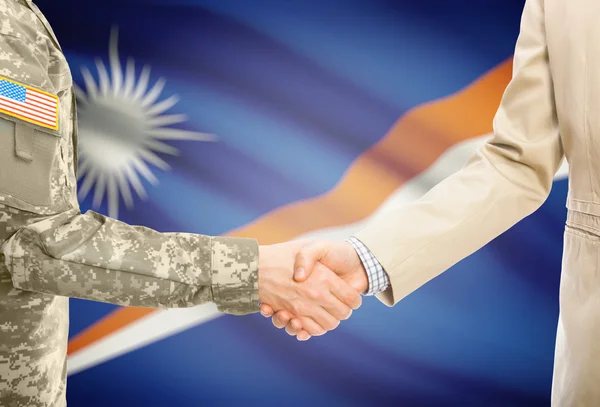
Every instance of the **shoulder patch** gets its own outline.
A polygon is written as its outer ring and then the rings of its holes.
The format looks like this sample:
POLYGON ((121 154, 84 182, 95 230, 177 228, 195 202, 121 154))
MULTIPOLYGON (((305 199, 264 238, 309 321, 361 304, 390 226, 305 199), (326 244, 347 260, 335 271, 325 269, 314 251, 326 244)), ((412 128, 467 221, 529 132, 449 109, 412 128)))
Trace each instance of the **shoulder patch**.
POLYGON ((58 97, 42 90, 34 88, 0 76, 0 112, 42 127, 54 130, 58 130, 58 110, 59 102, 58 97))

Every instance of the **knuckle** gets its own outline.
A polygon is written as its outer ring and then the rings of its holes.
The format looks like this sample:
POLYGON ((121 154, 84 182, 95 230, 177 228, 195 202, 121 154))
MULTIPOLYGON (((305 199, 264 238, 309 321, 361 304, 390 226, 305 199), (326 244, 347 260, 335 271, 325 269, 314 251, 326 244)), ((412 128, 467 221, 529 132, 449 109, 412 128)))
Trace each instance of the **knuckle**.
POLYGON ((358 302, 356 294, 351 292, 347 292, 345 296, 345 303, 350 305, 351 304, 357 304, 358 302))
POLYGON ((311 319, 307 319, 303 325, 304 325, 304 329, 309 335, 314 336, 318 336, 323 335, 326 331, 317 323, 313 320, 311 319))
POLYGON ((315 298, 316 302, 317 301, 321 304, 329 305, 330 304, 332 299, 330 292, 322 289, 317 291, 317 295, 315 298))
POLYGON ((313 257, 314 255, 314 250, 311 244, 300 249, 297 255, 297 258, 298 262, 304 265, 308 265, 313 257))
POLYGON ((332 280, 330 275, 327 274, 329 273, 325 273, 321 272, 316 274, 316 279, 322 284, 328 282, 332 280))
POLYGON ((296 266, 304 266, 306 263, 306 257, 307 257, 306 253, 304 249, 303 249, 297 253, 295 260, 296 266))
POLYGON ((332 310, 329 312, 333 315, 338 315, 344 312, 346 308, 345 306, 341 305, 340 304, 335 297, 331 296, 327 296, 322 302, 323 306, 327 309, 332 310))
POLYGON ((277 319, 277 317, 273 317, 272 319, 272 323, 275 327, 279 329, 283 328, 283 327, 277 319))
POLYGON ((304 302, 299 299, 295 298, 297 299, 292 300, 290 305, 291 305, 292 310, 295 315, 305 315, 306 307, 304 303, 304 302))
POLYGON ((325 331, 321 328, 319 327, 311 327, 306 329, 308 333, 312 336, 318 336, 323 335, 325 331))
POLYGON ((278 315, 277 315, 273 317, 273 324, 279 328, 283 328, 285 325, 286 324, 282 321, 280 316, 278 315))
POLYGON ((306 295, 309 299, 313 300, 317 300, 320 298, 320 294, 318 290, 317 289, 313 287, 310 287, 306 289, 306 295))

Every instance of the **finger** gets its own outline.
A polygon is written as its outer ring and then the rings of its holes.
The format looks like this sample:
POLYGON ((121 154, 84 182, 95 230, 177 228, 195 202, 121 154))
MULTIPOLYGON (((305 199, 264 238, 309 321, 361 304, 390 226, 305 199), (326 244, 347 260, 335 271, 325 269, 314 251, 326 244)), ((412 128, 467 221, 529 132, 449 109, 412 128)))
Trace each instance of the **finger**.
POLYGON ((340 301, 353 309, 358 309, 362 304, 362 298, 360 294, 353 288, 343 280, 336 276, 336 279, 330 279, 329 287, 332 294, 340 301))
POLYGON ((302 282, 306 280, 312 272, 315 263, 326 255, 328 250, 328 246, 322 242, 313 242, 300 250, 296 256, 294 268, 294 277, 295 281, 302 282))
POLYGON ((279 329, 283 328, 288 324, 292 317, 290 313, 284 310, 280 311, 279 311, 273 316, 272 321, 273 325, 279 329))
POLYGON ((306 341, 310 339, 311 337, 309 333, 307 331, 303 330, 297 335, 297 340, 302 341, 306 341))
POLYGON ((334 317, 322 307, 318 306, 315 306, 312 312, 309 314, 314 321, 327 331, 334 330, 339 325, 340 321, 334 317))
POLYGON ((303 329, 302 328, 302 324, 298 318, 294 318, 287 324, 286 328, 286 332, 291 336, 295 336, 299 334, 303 329))
MULTIPOLYGON (((305 317, 300 317, 299 319, 302 324, 303 328, 303 332, 307 333, 309 338, 312 336, 320 336, 324 335, 327 331, 313 320, 309 318, 305 317)), ((301 332, 299 335, 303 334, 301 332)))
POLYGON ((265 304, 261 304, 260 309, 260 313, 264 316, 268 318, 274 315, 274 311, 269 305, 265 304))
POLYGON ((352 313, 352 309, 337 298, 332 295, 322 304, 323 309, 329 313, 332 317, 339 321, 348 319, 352 313))

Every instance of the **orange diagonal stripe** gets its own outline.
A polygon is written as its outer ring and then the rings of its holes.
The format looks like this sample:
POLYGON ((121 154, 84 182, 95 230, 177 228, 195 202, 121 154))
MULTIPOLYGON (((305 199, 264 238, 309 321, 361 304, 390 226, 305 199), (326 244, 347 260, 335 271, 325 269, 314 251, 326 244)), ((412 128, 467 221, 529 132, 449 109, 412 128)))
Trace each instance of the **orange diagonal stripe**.
MULTIPOLYGON (((401 117, 381 140, 354 161, 337 185, 330 191, 320 196, 281 207, 245 226, 226 234, 230 236, 258 238, 262 245, 285 241, 313 230, 356 222, 368 216, 380 206, 386 198, 403 184, 433 164, 443 152, 460 141, 490 133, 492 129, 492 120, 503 93, 511 77, 512 59, 509 59, 481 77, 463 90, 448 97, 417 107, 401 117)), ((126 307, 116 310, 69 341, 68 354, 73 353, 139 319, 155 310, 145 308, 126 307)))
POLYGON ((288 240, 307 232, 318 229, 353 223, 365 218, 378 208, 386 198, 403 184, 433 164, 444 151, 458 142, 492 132, 492 120, 504 91, 511 77, 512 59, 509 59, 461 91, 448 97, 418 107, 407 113, 396 122, 385 137, 356 159, 341 180, 333 189, 318 197, 285 206, 233 232, 238 237, 258 237, 261 244, 270 244, 288 240))

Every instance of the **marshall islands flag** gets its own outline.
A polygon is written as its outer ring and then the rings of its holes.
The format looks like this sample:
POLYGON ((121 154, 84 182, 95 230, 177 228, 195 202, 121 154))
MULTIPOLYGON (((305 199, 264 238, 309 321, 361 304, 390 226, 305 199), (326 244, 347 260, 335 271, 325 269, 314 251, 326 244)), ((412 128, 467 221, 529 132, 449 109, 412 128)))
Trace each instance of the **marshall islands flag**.
MULTIPOLYGON (((342 239, 359 230, 365 223, 409 203, 458 169, 492 133, 492 120, 509 79, 524 0, 422 0, 418 1, 328 0, 283 1, 269 0, 130 0, 95 2, 38 0, 38 4, 51 23, 70 64, 79 108, 79 194, 82 210, 93 209, 128 222, 166 232, 177 231, 258 238, 261 244, 311 237, 342 239)), ((390 309, 372 297, 333 333, 299 344, 259 315, 235 317, 219 314, 213 305, 167 311, 120 307, 72 299, 68 370, 69 407, 115 406, 282 405, 340 406, 389 404, 411 406, 545 406, 549 404, 558 303, 558 288, 567 184, 565 166, 557 176, 551 196, 540 210, 390 309)), ((23 102, 23 90, 5 82, 0 98, 23 102)))

